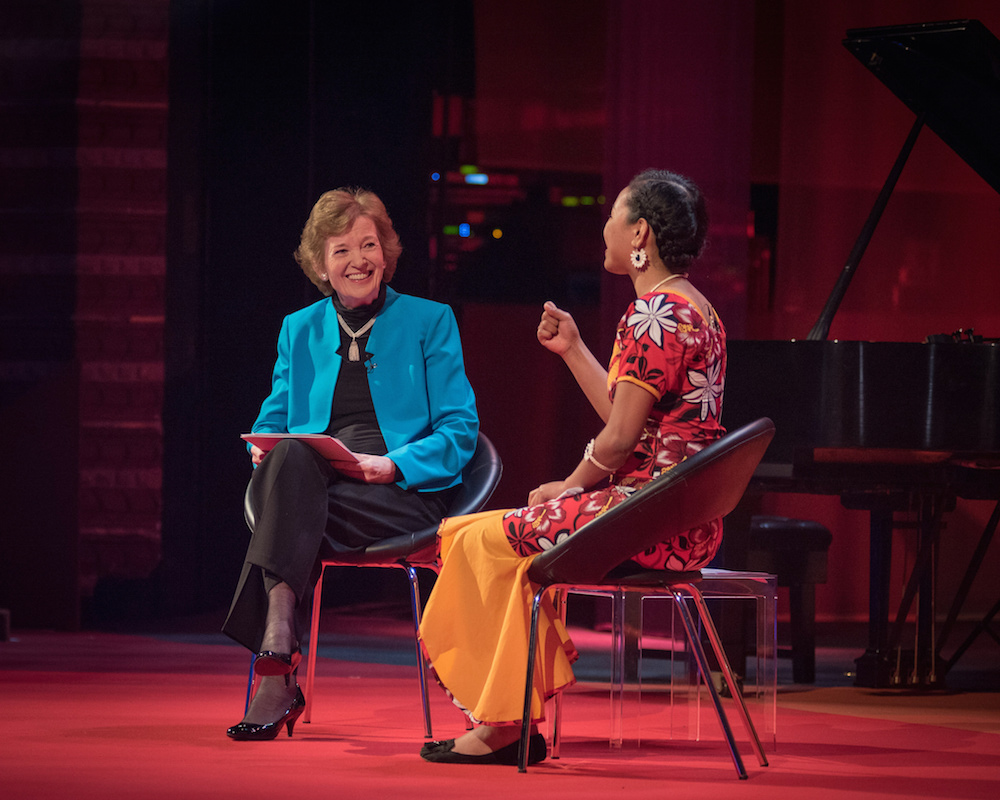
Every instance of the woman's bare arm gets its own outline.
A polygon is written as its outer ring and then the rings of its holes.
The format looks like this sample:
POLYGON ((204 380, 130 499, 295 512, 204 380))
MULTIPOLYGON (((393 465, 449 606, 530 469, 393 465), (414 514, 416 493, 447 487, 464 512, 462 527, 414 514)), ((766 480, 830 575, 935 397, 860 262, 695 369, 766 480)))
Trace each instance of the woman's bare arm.
POLYGON ((543 312, 537 331, 537 338, 543 346, 562 357, 590 403, 603 421, 608 422, 611 411, 611 403, 608 396, 607 381, 607 372, 583 341, 575 322, 570 314, 549 301, 544 304, 543 312))
POLYGON ((655 399, 648 390, 632 382, 622 381, 617 386, 608 422, 595 439, 591 460, 583 458, 574 470, 565 480, 546 483, 531 492, 528 499, 529 505, 534 505, 552 500, 566 492, 576 488, 586 489, 622 466, 638 444, 655 399))

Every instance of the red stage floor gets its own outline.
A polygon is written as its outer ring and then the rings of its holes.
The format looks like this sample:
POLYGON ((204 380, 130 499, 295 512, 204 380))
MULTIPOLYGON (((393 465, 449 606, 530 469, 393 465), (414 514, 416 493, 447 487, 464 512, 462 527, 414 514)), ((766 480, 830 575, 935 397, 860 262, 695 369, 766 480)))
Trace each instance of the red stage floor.
MULTIPOLYGON (((702 741, 670 738, 669 710, 662 699, 645 694, 642 705, 643 745, 616 752, 608 749, 609 707, 607 691, 593 683, 580 683, 567 696, 562 759, 547 761, 519 776, 514 768, 449 766, 424 763, 417 754, 423 738, 414 668, 407 663, 406 623, 369 609, 335 620, 327 636, 345 657, 321 659, 312 724, 297 724, 294 737, 261 743, 229 742, 223 730, 241 717, 248 657, 199 623, 145 634, 17 632, 14 641, 0 644, 0 796, 14 800, 42 798, 278 798, 304 796, 341 798, 416 797, 504 797, 529 793, 547 797, 801 798, 806 797, 994 798, 1000 788, 1000 692, 954 691, 915 694, 858 689, 824 680, 816 688, 780 687, 776 747, 767 747, 771 766, 759 768, 746 742, 741 745, 750 780, 739 783, 713 717, 705 716, 702 741)), ((435 736, 444 738, 464 730, 462 718, 439 691, 434 693, 435 736)), ((820 676, 835 673, 849 649, 822 647, 820 676)))

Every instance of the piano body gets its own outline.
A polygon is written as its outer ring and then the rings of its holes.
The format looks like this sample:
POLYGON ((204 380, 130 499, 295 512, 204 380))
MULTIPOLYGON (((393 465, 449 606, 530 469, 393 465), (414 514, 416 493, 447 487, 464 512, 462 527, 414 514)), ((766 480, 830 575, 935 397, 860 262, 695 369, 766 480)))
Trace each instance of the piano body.
MULTIPOLYGON (((866 510, 870 516, 869 646, 857 662, 856 685, 873 687, 940 686, 951 666, 971 642, 967 640, 946 660, 942 650, 998 524, 998 502, 942 627, 935 625, 934 567, 944 514, 953 508, 957 498, 1000 500, 1000 343, 972 337, 938 337, 926 343, 827 341, 830 324, 922 126, 929 126, 995 189, 1000 192, 1000 42, 975 19, 848 31, 844 45, 915 113, 916 120, 818 321, 804 341, 730 341, 724 423, 731 428, 763 415, 774 419, 777 434, 751 485, 751 492, 792 492, 839 495, 845 507, 866 510), (895 616, 890 622, 889 588, 892 530, 907 524, 897 518, 903 511, 918 529, 919 551, 895 616), (917 603, 917 636, 912 651, 902 648, 902 631, 915 599, 917 603)), ((985 621, 986 626, 1000 608, 1000 602, 985 621)))

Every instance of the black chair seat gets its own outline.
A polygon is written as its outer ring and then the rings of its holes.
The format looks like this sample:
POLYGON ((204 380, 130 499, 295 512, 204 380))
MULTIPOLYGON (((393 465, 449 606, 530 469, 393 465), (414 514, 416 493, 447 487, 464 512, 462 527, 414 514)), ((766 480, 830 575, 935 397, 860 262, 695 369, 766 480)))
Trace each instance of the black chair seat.
POLYGON ((404 560, 416 565, 433 563, 435 555, 437 526, 417 533, 405 534, 378 541, 359 551, 343 553, 326 559, 328 565, 363 566, 388 566, 404 560))
POLYGON ((665 570, 650 570, 630 561, 611 569, 601 582, 602 585, 612 584, 626 586, 646 586, 665 585, 673 582, 695 580, 701 577, 701 570, 681 572, 665 570))

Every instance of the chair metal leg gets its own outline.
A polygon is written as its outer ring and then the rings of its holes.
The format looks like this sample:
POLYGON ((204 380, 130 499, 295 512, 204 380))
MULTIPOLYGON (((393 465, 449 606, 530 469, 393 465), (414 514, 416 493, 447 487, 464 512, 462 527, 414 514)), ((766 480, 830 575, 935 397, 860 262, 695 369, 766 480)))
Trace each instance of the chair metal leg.
MULTIPOLYGON (((555 760, 560 758, 563 699, 563 693, 560 689, 553 699, 553 712, 551 716, 551 740, 549 758, 555 760)), ((559 589, 554 593, 554 604, 561 621, 565 626, 567 618, 567 606, 568 594, 565 590, 559 589)))
MULTIPOLYGON (((421 608, 418 577, 416 567, 406 563, 397 564, 406 571, 410 586, 411 609, 413 618, 415 647, 423 708, 425 735, 432 739, 429 696, 427 685, 428 677, 419 638, 419 628, 421 617, 421 608)), ((319 629, 322 607, 323 581, 327 564, 324 563, 314 589, 310 626, 309 643, 306 661, 305 693, 306 705, 302 721, 311 723, 311 716, 318 649, 319 629)), ((248 705, 250 695, 248 687, 248 705)))
MULTIPOLYGON (((713 703, 736 769, 738 776, 741 780, 746 780, 748 776, 740 755, 736 746, 735 740, 719 696, 712 681, 710 666, 700 642, 698 630, 690 614, 684 595, 678 591, 673 591, 673 596, 688 639, 692 654, 695 658, 713 703)), ((739 693, 734 681, 732 688, 736 688, 736 697, 739 693)))
MULTIPOLYGON (((695 603, 702 624, 711 644, 729 690, 760 765, 767 767, 768 763, 755 728, 749 714, 739 686, 733 673, 716 628, 701 592, 691 584, 683 584, 673 588, 688 593, 695 603)), ((741 778, 747 777, 736 749, 734 739, 718 695, 712 682, 707 660, 684 597, 679 591, 674 591, 675 602, 680 610, 682 620, 687 630, 692 651, 702 670, 702 674, 717 711, 741 778)))
POLYGON ((612 602, 612 646, 611 691, 611 722, 610 745, 612 749, 621 750, 623 741, 623 714, 625 689, 626 649, 626 593, 617 589, 611 596, 612 602))
MULTIPOLYGON (((709 692, 739 779, 747 779, 748 775, 738 750, 732 730, 711 676, 711 668, 701 641, 701 628, 706 632, 755 753, 761 766, 768 766, 767 759, 711 615, 701 591, 691 584, 676 584, 667 588, 679 614, 697 668, 709 692), (689 596, 695 604, 701 626, 697 624, 687 603, 689 596)), ((630 592, 628 588, 618 587, 612 591, 600 592, 612 598, 612 747, 617 733, 620 747, 623 720, 621 715, 626 670, 629 666, 627 624, 634 624, 637 629, 634 636, 641 636, 641 619, 626 620, 628 596, 635 593, 641 604, 642 592, 630 592)), ((541 601, 545 590, 540 589, 535 594, 532 609, 521 741, 518 766, 521 773, 526 771, 527 749, 530 732, 530 708, 538 644, 538 629, 541 601)), ((553 729, 553 748, 557 754, 560 737, 562 694, 556 696, 553 729)), ((759 636, 770 630, 773 638, 773 620, 770 616, 764 626, 767 630, 758 632, 759 636)), ((562 589, 557 596, 557 611, 560 602, 570 590, 562 589)), ((641 639, 634 644, 641 652, 641 639)), ((588 592, 582 587, 573 587, 578 591, 588 592)))
POLYGON ((307 661, 307 669, 305 693, 306 705, 303 717, 303 723, 310 723, 313 698, 313 691, 315 679, 319 629, 322 605, 323 580, 325 573, 326 565, 322 565, 320 575, 314 588, 307 661))
POLYGON ((768 765, 767 759, 732 669, 702 593, 693 586, 687 585, 687 589, 691 594, 698 609, 700 618, 712 646, 721 669, 742 721, 760 765, 764 767, 768 765))
POLYGON ((563 691, 558 691, 552 701, 553 705, 552 719, 551 726, 551 741, 549 751, 549 759, 556 760, 560 758, 562 708, 563 702, 563 691))
POLYGON ((525 690, 521 737, 518 764, 518 772, 522 773, 526 772, 529 746, 531 716, 531 704, 538 637, 538 628, 541 603, 545 588, 539 588, 535 593, 533 598, 530 629, 527 669, 525 681, 525 690))
POLYGON ((421 694, 426 739, 432 739, 432 726, 427 682, 428 677, 420 639, 421 606, 417 571, 415 567, 409 564, 402 564, 409 579, 412 616, 414 627, 414 634, 415 650, 421 694))
MULTIPOLYGON (((612 602, 612 628, 610 694, 610 722, 609 746, 613 749, 621 749, 623 745, 624 715, 626 692, 626 677, 629 673, 630 660, 641 647, 641 642, 633 641, 634 637, 629 631, 629 622, 627 618, 629 593, 618 590, 599 593, 610 598, 612 602)), ((553 700, 551 759, 559 758, 561 739, 561 725, 563 696, 560 690, 553 700)), ((555 592, 554 603, 562 621, 565 625, 568 590, 560 589, 555 592)))
POLYGON ((250 666, 245 705, 245 714, 248 712, 249 706, 254 693, 255 674, 254 670, 254 666, 256 659, 256 654, 251 654, 250 666))

